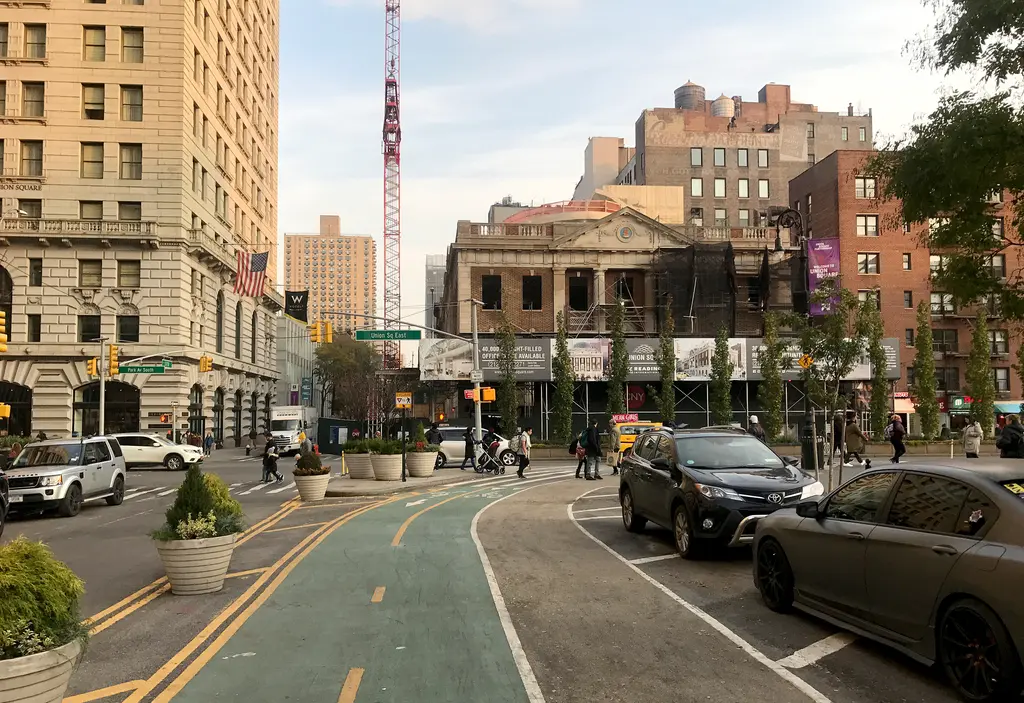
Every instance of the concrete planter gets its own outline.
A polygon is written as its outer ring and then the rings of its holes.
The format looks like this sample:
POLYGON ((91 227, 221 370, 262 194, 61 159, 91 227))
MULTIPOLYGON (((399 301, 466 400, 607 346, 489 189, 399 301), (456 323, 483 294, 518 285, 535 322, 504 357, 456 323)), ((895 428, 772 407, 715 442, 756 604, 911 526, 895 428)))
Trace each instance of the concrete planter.
POLYGON ((400 481, 402 472, 402 457, 399 453, 398 455, 371 455, 374 478, 379 481, 400 481))
POLYGON ((345 454, 345 464, 348 469, 349 479, 362 480, 373 480, 375 477, 370 454, 345 454))
POLYGON ((82 650, 81 642, 76 640, 56 649, 29 656, 0 661, 0 700, 4 703, 60 703, 63 699, 73 672, 77 666, 82 650))
POLYGON ((407 467, 408 473, 411 477, 420 478, 430 477, 433 473, 435 468, 437 456, 437 452, 412 452, 407 454, 407 467))
POLYGON ((232 534, 226 536, 202 539, 187 540, 157 541, 157 549, 165 568, 172 592, 176 595, 197 595, 217 592, 221 590, 229 567, 237 535, 232 534))
POLYGON ((313 502, 323 500, 326 494, 330 477, 330 473, 322 475, 314 476, 301 476, 295 475, 294 479, 300 498, 304 502, 313 502))

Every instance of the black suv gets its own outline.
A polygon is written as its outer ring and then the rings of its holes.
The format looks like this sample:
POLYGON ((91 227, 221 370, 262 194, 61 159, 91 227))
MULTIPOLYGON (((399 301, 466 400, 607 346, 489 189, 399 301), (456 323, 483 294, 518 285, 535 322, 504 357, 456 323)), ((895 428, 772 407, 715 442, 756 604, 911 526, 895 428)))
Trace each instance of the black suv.
POLYGON ((661 428, 642 434, 621 462, 620 498, 624 527, 631 532, 641 532, 649 521, 672 530, 677 548, 683 558, 696 558, 709 547, 736 546, 752 542, 757 520, 781 507, 789 506, 824 493, 823 485, 752 436, 722 429, 684 430, 661 428))

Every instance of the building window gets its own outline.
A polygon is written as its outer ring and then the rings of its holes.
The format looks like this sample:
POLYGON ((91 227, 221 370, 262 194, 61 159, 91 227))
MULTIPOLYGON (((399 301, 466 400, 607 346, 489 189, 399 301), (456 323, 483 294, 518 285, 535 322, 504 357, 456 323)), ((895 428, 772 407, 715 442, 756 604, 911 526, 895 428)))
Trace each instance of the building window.
POLYGON ((28 314, 27 319, 28 337, 27 341, 31 343, 37 343, 41 342, 41 315, 37 314, 28 314))
POLYGON ((42 200, 38 199, 18 199, 18 209, 25 214, 20 216, 30 220, 38 220, 42 218, 42 200))
POLYGON ((241 356, 243 307, 240 301, 236 304, 235 317, 235 358, 240 360, 241 356))
POLYGON ((849 134, 848 133, 848 127, 842 127, 841 130, 841 140, 845 142, 846 141, 848 141, 849 134))
POLYGON ((97 61, 101 62, 105 60, 105 27, 99 26, 86 26, 84 29, 84 39, 83 58, 87 61, 97 61))
POLYGON ((690 208, 690 224, 699 227, 703 226, 703 208, 690 208))
POLYGON ((125 288, 136 289, 141 288, 141 260, 118 260, 117 265, 118 288, 125 288))
POLYGON ((46 57, 46 25, 42 24, 26 24, 24 27, 25 32, 24 36, 25 58, 42 59, 46 57))
POLYGON ((726 178, 714 178, 714 198, 726 198, 726 178))
POLYGON ((45 113, 45 84, 41 82, 24 82, 22 85, 23 90, 22 103, 22 117, 44 117, 45 113))
POLYGON ((952 314, 954 310, 952 294, 937 292, 930 293, 930 310, 932 315, 939 315, 952 314))
POLYGON ((858 271, 861 274, 879 274, 879 261, 880 255, 877 253, 857 253, 858 271))
POLYGON ((218 293, 216 304, 216 353, 223 353, 224 308, 225 302, 223 291, 218 293))
POLYGON ((103 179, 104 154, 104 145, 101 143, 81 143, 81 178, 103 179))
POLYGON ((1002 217, 993 218, 992 227, 993 238, 1001 242, 1004 238, 1004 221, 1002 217))
POLYGON ((126 85, 121 87, 121 119, 124 121, 143 121, 143 90, 142 86, 130 86, 126 85))
POLYGON ((142 180, 142 144, 120 144, 120 178, 124 180, 142 180))
POLYGON ((914 346, 915 342, 915 329, 911 328, 907 328, 905 331, 905 342, 906 346, 910 347, 914 346))
POLYGON ((719 167, 726 167, 726 150, 723 148, 714 148, 714 166, 719 167))
POLYGON ((534 311, 543 309, 542 296, 542 280, 541 276, 532 275, 522 276, 522 309, 527 310, 534 311))
POLYGON ((43 260, 41 259, 33 258, 29 260, 29 286, 37 287, 43 285, 43 260))
POLYGON ((8 45, 9 27, 8 23, 0 23, 0 57, 6 57, 8 54, 8 45))
POLYGON ((855 197, 859 199, 874 199, 876 196, 876 179, 871 177, 855 177, 855 197))
POLYGON ((993 368, 992 371, 994 385, 997 392, 1005 393, 1010 391, 1009 370, 1008 368, 993 368))
POLYGON ((749 197, 749 179, 745 178, 738 179, 738 197, 744 199, 749 197))
POLYGON ((103 220, 103 203, 99 201, 80 201, 80 212, 79 216, 81 220, 103 220))
MULTIPOLYGON (((915 369, 913 365, 906 367, 907 381, 907 385, 908 389, 913 389, 915 385, 916 376, 915 375, 915 369)), ((909 345, 913 347, 913 344, 909 345)))
POLYGON ((808 155, 807 162, 809 166, 813 166, 816 162, 816 157, 814 153, 809 153, 808 155))
POLYGON ((102 260, 79 260, 79 288, 98 288, 102 287, 102 260))
POLYGON ((904 291, 904 308, 911 309, 914 307, 913 298, 913 291, 904 291))
POLYGON ((101 334, 101 315, 78 315, 78 341, 84 343, 91 343, 99 341, 101 334))
POLYGON ((960 373, 958 368, 954 367, 936 367, 936 376, 938 383, 938 390, 943 391, 956 391, 960 390, 960 373))
POLYGON ((938 353, 948 352, 949 353, 956 353, 958 350, 958 331, 953 329, 932 329, 933 341, 933 352, 938 353))
POLYGON ((1006 331, 1002 330, 990 330, 988 333, 992 355, 1005 355, 1009 353, 1008 342, 1008 335, 1006 331))
POLYGON ((141 221, 142 215, 142 207, 141 202, 118 202, 118 220, 123 221, 141 221))
POLYGON ((769 150, 765 149, 759 149, 757 154, 758 158, 758 168, 764 169, 769 168, 769 150))
POLYGON ((690 152, 691 162, 691 166, 696 167, 701 167, 703 162, 703 155, 701 147, 691 147, 690 152))
POLYGON ((912 255, 909 253, 902 253, 902 267, 904 271, 908 271, 912 270, 912 255))
POLYGON ((117 340, 121 343, 138 343, 140 340, 140 328, 139 317, 135 315, 119 315, 117 318, 117 340))
POLYGON ((879 236, 878 227, 878 215, 856 215, 856 232, 857 236, 875 237, 879 236))
POLYGON ((990 294, 982 297, 982 301, 986 308, 989 317, 996 318, 1001 317, 1001 306, 1002 298, 1000 294, 990 294))
POLYGON ((750 227, 750 209, 740 209, 738 212, 738 225, 741 227, 750 227))
POLYGON ((989 262, 993 277, 1001 279, 1006 278, 1006 268, 1005 255, 1001 254, 991 255, 989 262))
POLYGON ((813 139, 815 136, 815 126, 813 122, 809 122, 806 126, 806 135, 808 139, 813 139))
POLYGON ((21 154, 20 175, 32 177, 41 177, 43 174, 43 142, 36 140, 21 140, 21 154))
POLYGON ((880 291, 876 288, 871 290, 862 290, 858 291, 858 299, 861 304, 872 301, 879 310, 881 310, 881 304, 880 291))
POLYGON ((737 150, 737 165, 744 168, 749 166, 748 160, 749 156, 748 149, 742 148, 737 150))
POLYGON ((859 130, 859 141, 864 143, 867 139, 867 135, 865 127, 860 127, 859 130))
POLYGON ((759 179, 758 184, 758 191, 760 199, 770 199, 770 185, 768 179, 759 179))
POLYGON ((702 178, 691 178, 691 197, 703 197, 703 182, 702 178))
POLYGON ((500 275, 483 275, 481 284, 482 292, 483 309, 488 310, 502 310, 502 283, 500 275))
POLYGON ((714 213, 715 222, 715 226, 720 227, 724 227, 728 226, 727 210, 723 208, 715 208, 714 213))
POLYGON ((143 28, 136 28, 122 27, 122 62, 133 63, 142 63, 144 58, 144 39, 143 28))
POLYGON ((103 120, 105 112, 105 92, 104 85, 100 84, 82 84, 83 106, 83 118, 90 120, 103 120))
POLYGON ((806 213, 808 216, 812 214, 813 198, 812 194, 808 194, 806 200, 806 213))

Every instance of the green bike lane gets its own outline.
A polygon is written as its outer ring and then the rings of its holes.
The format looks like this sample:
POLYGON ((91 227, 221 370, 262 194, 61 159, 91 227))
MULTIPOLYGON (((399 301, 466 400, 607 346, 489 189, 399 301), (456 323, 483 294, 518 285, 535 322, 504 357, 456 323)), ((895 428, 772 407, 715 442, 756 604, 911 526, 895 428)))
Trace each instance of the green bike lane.
POLYGON ((350 703, 487 701, 491 703, 530 703, 504 630, 470 528, 475 515, 489 503, 550 477, 524 482, 502 480, 484 488, 478 485, 452 489, 424 497, 403 498, 357 516, 331 533, 300 562, 281 584, 199 672, 173 698, 174 703, 207 703, 214 700, 277 700, 295 703, 350 703), (431 509, 410 522, 398 546, 392 544, 402 523, 425 508, 431 509))

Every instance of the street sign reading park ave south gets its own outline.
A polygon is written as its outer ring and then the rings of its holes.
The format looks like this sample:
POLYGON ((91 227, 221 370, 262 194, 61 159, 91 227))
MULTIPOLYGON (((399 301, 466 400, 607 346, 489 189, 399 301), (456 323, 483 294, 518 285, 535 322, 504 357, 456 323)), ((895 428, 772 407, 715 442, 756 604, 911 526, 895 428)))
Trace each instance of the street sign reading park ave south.
POLYGON ((359 341, 413 341, 420 340, 422 335, 420 330, 356 330, 355 335, 355 339, 359 341))
POLYGON ((123 365, 118 367, 121 374, 161 374, 165 373, 167 367, 163 365, 139 365, 129 366, 123 365))

